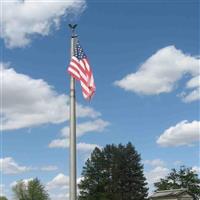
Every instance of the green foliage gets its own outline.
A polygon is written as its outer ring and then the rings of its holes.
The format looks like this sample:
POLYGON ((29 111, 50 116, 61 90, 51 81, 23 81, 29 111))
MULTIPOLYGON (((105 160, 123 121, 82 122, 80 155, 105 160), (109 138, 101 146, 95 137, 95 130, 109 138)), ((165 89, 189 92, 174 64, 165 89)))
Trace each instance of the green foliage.
POLYGON ((37 178, 36 179, 30 180, 27 185, 22 181, 19 181, 13 188, 13 190, 15 197, 16 200, 49 200, 49 196, 45 188, 40 182, 37 178))
POLYGON ((4 196, 0 196, 0 200, 9 200, 4 196))
POLYGON ((200 197, 200 180, 197 173, 196 173, 190 168, 186 168, 185 166, 181 166, 179 170, 174 169, 169 173, 170 174, 163 179, 153 185, 156 187, 156 191, 162 190, 177 189, 183 188, 187 188, 189 193, 192 195, 195 200, 199 199, 200 197))
POLYGON ((45 188, 40 182, 38 179, 33 179, 35 180, 29 181, 28 186, 28 197, 29 199, 27 200, 48 200, 49 198, 49 196, 46 190, 45 189, 45 188))
POLYGON ((27 200, 28 195, 27 194, 27 189, 25 183, 22 181, 20 181, 12 188, 14 193, 15 197, 16 200, 27 200))
POLYGON ((131 143, 129 143, 125 146, 121 145, 121 144, 117 146, 113 145, 107 145, 104 149, 95 148, 91 155, 90 159, 87 160, 82 172, 83 180, 80 182, 79 187, 80 191, 79 200, 141 200, 146 199, 148 190, 146 187, 147 183, 143 173, 143 165, 140 163, 141 161, 140 155, 137 152, 131 143))

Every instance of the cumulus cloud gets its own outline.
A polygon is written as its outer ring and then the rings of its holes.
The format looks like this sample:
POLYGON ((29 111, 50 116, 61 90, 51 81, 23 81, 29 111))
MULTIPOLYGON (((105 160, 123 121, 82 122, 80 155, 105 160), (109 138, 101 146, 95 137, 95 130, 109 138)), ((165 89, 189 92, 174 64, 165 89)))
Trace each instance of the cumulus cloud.
POLYGON ((178 160, 177 160, 173 162, 173 165, 178 166, 182 165, 184 163, 182 161, 178 160))
POLYGON ((182 97, 183 101, 187 103, 188 102, 190 102, 195 101, 200 99, 200 76, 195 76, 195 77, 188 81, 186 85, 187 90, 188 89, 192 89, 192 91, 188 92, 189 93, 183 92, 180 96, 182 97))
POLYGON ((63 194, 57 193, 59 194, 51 194, 51 199, 54 200, 69 200, 69 193, 67 192, 63 194))
POLYGON ((58 170, 58 167, 54 165, 48 165, 50 166, 45 166, 40 168, 41 171, 54 171, 58 170))
POLYGON ((98 146, 100 145, 94 144, 82 143, 78 143, 77 145, 77 149, 82 152, 90 152, 96 148, 96 147, 101 148, 103 147, 98 146))
MULTIPOLYGON (((24 74, 18 73, 12 68, 10 68, 3 63, 1 63, 1 72, 0 77, 2 81, 2 101, 1 103, 2 107, 1 111, 2 125, 2 130, 9 130, 22 128, 31 127, 43 124, 50 123, 57 124, 68 120, 69 106, 69 100, 67 95, 63 94, 58 94, 55 89, 42 79, 34 79, 29 76, 24 74)), ((77 117, 89 117, 94 118, 100 115, 100 114, 90 107, 86 107, 79 104, 77 106, 77 117)))
MULTIPOLYGON (((60 173, 57 175, 50 181, 46 184, 46 188, 49 190, 50 196, 52 200, 68 200, 69 196, 69 177, 61 173, 60 173)), ((83 178, 81 177, 77 179, 77 185, 83 178)), ((78 191, 78 188, 77 189, 78 191)))
POLYGON ((50 1, 42 0, 38 1, 32 0, 14 0, 10 1, 0 0, 2 7, 2 14, 0 19, 2 30, 1 36, 5 41, 6 45, 10 48, 19 47, 23 47, 29 44, 34 36, 40 35, 41 36, 46 36, 50 34, 52 30, 59 29, 61 18, 70 15, 74 15, 72 16, 80 15, 84 10, 86 6, 85 0, 61 0, 57 1, 49 0, 50 1))
POLYGON ((51 199, 54 200, 61 200, 68 199, 69 197, 69 190, 68 192, 69 186, 69 177, 61 173, 60 173, 57 175, 50 181, 46 184, 46 187, 50 194, 51 199))
POLYGON ((168 146, 176 146, 187 145, 191 145, 194 143, 199 141, 200 139, 200 123, 199 121, 195 121, 189 122, 187 120, 177 123, 176 125, 169 128, 164 131, 157 140, 157 144, 158 144, 165 147, 168 146))
POLYGON ((144 164, 147 164, 155 167, 156 166, 164 166, 165 164, 165 162, 160 159, 155 159, 153 160, 146 160, 145 159, 144 164))
POLYGON ((46 166, 40 167, 29 167, 20 165, 11 157, 7 157, 3 158, 0 158, 0 167, 1 165, 0 171, 4 174, 17 174, 26 172, 31 171, 54 171, 58 170, 58 167, 53 165, 46 166))
POLYGON ((149 171, 145 174, 147 179, 148 184, 150 185, 154 184, 154 183, 159 181, 160 179, 165 177, 169 172, 169 169, 165 167, 159 166, 156 167, 149 171))
MULTIPOLYGON (((77 137, 80 137, 90 132, 101 132, 105 130, 105 129, 109 124, 110 123, 101 119, 96 119, 96 120, 84 122, 77 125, 77 137)), ((69 147, 69 127, 64 127, 61 131, 61 138, 57 139, 54 140, 50 142, 49 147, 52 148, 65 148, 69 147)), ((78 150, 80 150, 80 151, 84 149, 83 144, 85 144, 85 151, 87 147, 87 149, 91 149, 92 145, 95 145, 93 144, 89 144, 81 143, 77 145, 78 150)))
POLYGON ((154 183, 160 179, 160 178, 164 178, 165 175, 167 175, 167 173, 169 170, 170 169, 166 168, 166 163, 162 160, 158 158, 157 159, 149 160, 145 160, 144 163, 145 165, 149 165, 151 168, 150 170, 145 173, 147 180, 148 184, 150 185, 154 183))
POLYGON ((146 160, 144 161, 145 167, 148 166, 148 169, 150 165, 150 169, 144 171, 146 172, 144 173, 147 180, 148 185, 149 189, 149 193, 151 194, 154 189, 154 183, 159 181, 160 179, 165 177, 169 172, 170 170, 166 167, 166 163, 163 160, 159 159, 155 159, 151 160, 146 160))
POLYGON ((47 183, 47 189, 50 190, 57 188, 65 188, 67 187, 68 189, 69 183, 69 177, 61 173, 59 174, 50 181, 47 183))
POLYGON ((0 164, 1 168, 0 169, 1 173, 6 174, 17 174, 29 171, 32 169, 30 167, 22 166, 21 166, 17 163, 16 162, 12 157, 4 157, 6 158, 1 158, 0 160, 0 164))
POLYGON ((157 95, 163 93, 167 93, 171 92, 176 89, 179 80, 180 80, 186 75, 190 76, 191 80, 186 84, 186 87, 182 96, 184 102, 189 102, 194 101, 200 99, 199 90, 199 77, 200 69, 199 58, 188 55, 177 49, 173 46, 168 46, 159 50, 144 62, 140 67, 137 72, 129 74, 122 79, 114 82, 116 83, 114 84, 128 91, 134 92, 139 94, 148 95, 157 95))
MULTIPOLYGON (((61 139, 56 139, 52 141, 49 145, 49 148, 68 148, 69 146, 69 139, 67 138, 63 138, 61 139)), ((87 153, 87 154, 91 152, 93 150, 94 150, 95 147, 101 148, 100 146, 96 144, 82 143, 77 143, 77 150, 83 153, 87 153)))
POLYGON ((50 147, 48 148, 68 148, 69 146, 69 138, 61 138, 59 139, 55 139, 50 142, 48 146, 50 147))
MULTIPOLYGON (((89 121, 79 124, 78 124, 76 132, 78 138, 79 137, 80 137, 87 133, 92 132, 100 132, 104 131, 104 130, 109 124, 110 123, 101 119, 97 119, 93 121, 89 121)), ((69 127, 67 126, 65 127, 61 130, 61 135, 64 136, 68 137, 69 135, 69 127)))
POLYGON ((196 173, 200 174, 200 167, 198 166, 193 166, 192 168, 192 172, 193 171, 196 173))

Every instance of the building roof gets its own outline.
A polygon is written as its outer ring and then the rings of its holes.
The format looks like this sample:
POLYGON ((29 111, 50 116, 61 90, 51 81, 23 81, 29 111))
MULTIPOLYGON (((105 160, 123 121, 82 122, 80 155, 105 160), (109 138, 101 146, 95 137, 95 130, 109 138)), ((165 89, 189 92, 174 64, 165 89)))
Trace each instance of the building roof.
POLYGON ((160 197, 175 196, 175 197, 185 192, 187 192, 187 189, 174 189, 170 190, 168 190, 156 191, 152 196, 151 194, 150 198, 160 197))

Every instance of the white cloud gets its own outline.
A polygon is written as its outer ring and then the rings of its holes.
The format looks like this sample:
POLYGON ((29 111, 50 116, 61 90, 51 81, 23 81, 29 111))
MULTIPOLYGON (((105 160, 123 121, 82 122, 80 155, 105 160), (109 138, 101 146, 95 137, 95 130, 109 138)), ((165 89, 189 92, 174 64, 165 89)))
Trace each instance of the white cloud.
POLYGON ((80 184, 82 180, 83 182, 84 178, 85 177, 79 177, 77 180, 77 184, 80 184))
POLYGON ((95 144, 82 143, 78 143, 77 145, 77 149, 82 152, 89 152, 93 151, 96 147, 101 148, 99 145, 95 144))
MULTIPOLYGON (((77 137, 80 137, 87 133, 92 132, 100 132, 104 131, 104 130, 109 124, 110 123, 101 119, 97 119, 93 121, 88 121, 77 125, 77 129, 76 131, 77 137)), ((62 137, 63 136, 64 136, 68 137, 69 135, 69 127, 67 126, 65 127, 61 130, 62 137)))
POLYGON ((53 165, 51 165, 47 166, 41 167, 41 171, 54 171, 58 170, 58 167, 53 165))
POLYGON ((1 158, 0 160, 0 164, 1 168, 0 169, 1 173, 8 174, 16 174, 26 172, 31 170, 31 168, 30 167, 22 166, 21 166, 17 163, 16 162, 12 157, 4 157, 6 158, 1 158))
POLYGON ((12 157, 7 157, 3 158, 0 158, 0 167, 1 165, 0 171, 5 174, 17 174, 30 171, 54 171, 58 170, 58 167, 53 165, 46 166, 40 167, 32 167, 22 166, 17 163, 12 157))
POLYGON ((51 194, 51 199, 54 200, 69 200, 69 193, 67 192, 64 194, 51 194))
POLYGON ((60 139, 56 139, 52 140, 48 146, 50 147, 48 148, 68 148, 69 146, 69 138, 62 138, 60 139))
POLYGON ((194 77, 190 80, 187 82, 186 87, 188 89, 193 89, 193 90, 187 93, 184 92, 182 95, 182 97, 183 101, 187 103, 188 102, 190 102, 195 101, 200 99, 200 76, 196 76, 194 77))
MULTIPOLYGON (((77 125, 77 137, 80 137, 89 132, 102 132, 109 124, 109 122, 107 122, 101 119, 99 119, 92 121, 88 121, 77 125)), ((61 138, 55 139, 48 144, 49 148, 68 148, 69 146, 69 127, 64 127, 61 131, 61 138)), ((101 148, 100 146, 96 144, 92 144, 81 142, 77 144, 77 150, 83 158, 85 160, 87 159, 90 154, 95 148, 96 147, 101 148)))
POLYGON ((68 189, 69 183, 69 177, 64 175, 64 174, 61 173, 59 174, 50 181, 47 183, 47 189, 50 190, 57 188, 65 188, 67 187, 68 189))
POLYGON ((173 165, 178 166, 182 165, 184 163, 182 161, 178 160, 177 160, 173 162, 173 165))
MULTIPOLYGON (((64 138, 62 139, 56 139, 52 141, 49 145, 49 148, 68 148, 69 146, 69 140, 68 138, 64 138)), ((78 143, 77 146, 77 150, 79 151, 86 152, 91 151, 96 147, 102 148, 99 145, 95 144, 82 143, 78 143)))
POLYGON ((155 167, 156 166, 164 166, 165 164, 165 162, 160 159, 155 159, 153 160, 146 160, 145 159, 144 164, 147 164, 155 167))
MULTIPOLYGON (((101 132, 105 130, 105 129, 109 124, 110 123, 101 119, 95 119, 97 120, 89 121, 85 122, 77 125, 77 137, 80 137, 87 133, 92 132, 101 132)), ((52 148, 65 148, 69 147, 69 127, 65 127, 61 130, 61 134, 62 138, 56 139, 50 142, 49 147, 52 148)), ((87 148, 90 149, 93 144, 89 147, 90 144, 87 144, 87 148)), ((83 148, 79 148, 79 144, 78 146, 78 150, 83 150, 83 148)), ((85 148, 86 150, 86 146, 85 144, 85 148)), ((84 144, 86 143, 81 143, 84 144)))
POLYGON ((116 85, 128 91, 131 91, 140 94, 148 95, 152 95, 164 93, 168 93, 174 90, 177 86, 178 81, 182 79, 186 74, 190 75, 192 78, 188 83, 186 87, 188 89, 194 89, 191 91, 185 91, 186 94, 184 95, 183 100, 186 102, 190 102, 199 99, 200 95, 196 92, 199 87, 199 83, 190 87, 193 78, 198 76, 200 71, 199 59, 195 57, 185 54, 180 50, 177 49, 173 46, 168 46, 159 50, 149 58, 142 64, 137 72, 129 74, 122 79, 115 82, 115 86, 116 85))
POLYGON ((154 183, 159 181, 160 179, 165 177, 169 172, 169 170, 166 166, 166 164, 163 160, 159 159, 155 159, 151 160, 145 160, 144 162, 145 166, 148 165, 152 166, 151 167, 148 171, 144 171, 146 172, 144 173, 147 180, 148 185, 149 189, 149 194, 151 194, 153 192, 154 188, 154 183))
MULTIPOLYGON (((69 101, 68 96, 64 94, 58 94, 52 86, 48 85, 48 83, 41 79, 34 79, 29 76, 23 74, 17 73, 13 68, 8 68, 5 64, 1 63, 1 69, 2 91, 2 107, 1 111, 2 125, 3 130, 9 130, 22 128, 31 127, 47 123, 52 123, 57 124, 68 120, 69 106, 68 107, 69 101)), ((77 117, 91 117, 93 118, 98 116, 101 114, 90 108, 77 104, 77 117)))
MULTIPOLYGON (((48 190, 49 190, 50 196, 52 200, 68 200, 69 196, 69 177, 61 173, 57 175, 54 178, 46 184, 47 191, 48 190)), ((83 178, 81 177, 79 178, 77 178, 77 185, 83 178)), ((77 190, 78 192, 78 187, 77 190)))
POLYGON ((193 171, 196 173, 200 174, 200 167, 198 166, 193 166, 192 168, 192 172, 193 171))
POLYGON ((157 182, 162 178, 163 178, 169 173, 169 169, 165 167, 159 166, 158 166, 153 169, 149 171, 145 174, 147 179, 148 184, 151 185, 155 183, 156 182, 157 182))
POLYGON ((81 14, 86 7, 85 0, 61 0, 57 1, 51 0, 42 0, 38 1, 34 0, 11 0, 13 1, 0 0, 2 7, 2 14, 0 19, 2 30, 1 36, 5 41, 6 45, 10 48, 19 47, 23 47, 29 44, 32 40, 32 36, 36 36, 38 35, 42 36, 46 36, 50 34, 53 29, 59 29, 60 25, 61 18, 71 14, 74 16, 81 14))
POLYGON ((180 122, 174 126, 171 127, 164 131, 160 136, 157 141, 158 144, 162 146, 176 146, 187 145, 191 145, 196 142, 200 140, 200 123, 199 121, 195 121, 189 122, 186 120, 180 122))
POLYGON ((186 86, 188 87, 186 88, 195 88, 200 86, 200 76, 196 76, 193 78, 189 81, 188 81, 186 86))

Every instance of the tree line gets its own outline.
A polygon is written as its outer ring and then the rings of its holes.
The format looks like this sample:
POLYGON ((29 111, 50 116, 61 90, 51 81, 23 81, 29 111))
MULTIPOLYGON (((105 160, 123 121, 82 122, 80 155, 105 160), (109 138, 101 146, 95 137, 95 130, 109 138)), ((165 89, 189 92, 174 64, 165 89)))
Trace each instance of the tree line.
MULTIPOLYGON (((83 178, 78 186, 79 188, 79 195, 78 200, 143 200, 148 199, 148 192, 147 181, 144 175, 144 171, 140 155, 132 144, 128 143, 127 145, 118 144, 120 145, 106 145, 103 149, 95 148, 90 157, 86 162, 82 172, 82 176, 83 178)), ((172 169, 170 173, 164 178, 163 178, 158 182, 154 183, 155 191, 172 189, 187 188, 190 195, 192 195, 194 200, 200 199, 200 180, 197 173, 190 168, 183 166, 178 169, 172 169)), ((23 181, 19 181, 13 188, 14 200, 50 200, 48 192, 43 184, 37 179, 30 180, 26 185, 23 181)), ((7 200, 7 197, 0 197, 0 200, 7 200)))

